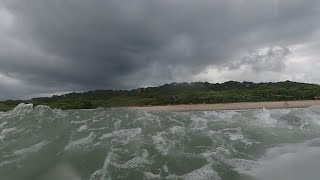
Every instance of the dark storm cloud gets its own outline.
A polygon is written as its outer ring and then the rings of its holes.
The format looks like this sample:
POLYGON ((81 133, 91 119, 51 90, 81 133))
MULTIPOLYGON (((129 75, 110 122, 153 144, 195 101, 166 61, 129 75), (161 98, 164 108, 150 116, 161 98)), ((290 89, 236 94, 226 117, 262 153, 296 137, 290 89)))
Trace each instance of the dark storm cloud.
MULTIPOLYGON (((284 47, 310 38, 318 28, 319 8, 319 0, 302 1, 298 0, 276 0, 270 1, 240 0, 223 1, 211 0, 103 0, 2 0, 2 8, 12 15, 13 23, 10 27, 10 31, 0 31, 0 75, 19 80, 21 88, 25 88, 25 84, 39 88, 39 93, 93 89, 100 88, 130 88, 145 84, 154 85, 165 82, 174 81, 183 77, 188 81, 193 75, 202 71, 206 66, 230 64, 240 65, 229 61, 241 59, 242 55, 250 49, 258 49, 277 45, 284 47)), ((258 71, 264 70, 265 66, 261 66, 261 58, 252 58, 248 60, 241 60, 242 63, 250 63, 258 71)), ((278 63, 272 64, 272 68, 281 70, 283 64, 278 56, 275 61, 271 54, 270 61, 278 63)), ((29 92, 22 92, 19 96, 26 96, 29 92)))

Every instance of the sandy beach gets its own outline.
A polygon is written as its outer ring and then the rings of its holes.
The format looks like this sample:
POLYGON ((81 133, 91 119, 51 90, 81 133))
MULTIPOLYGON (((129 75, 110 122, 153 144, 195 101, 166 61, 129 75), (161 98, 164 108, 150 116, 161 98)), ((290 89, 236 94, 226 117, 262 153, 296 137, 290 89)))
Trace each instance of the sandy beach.
POLYGON ((133 109, 149 111, 174 111, 178 112, 189 111, 201 111, 222 110, 233 110, 254 109, 263 109, 261 108, 270 109, 274 109, 295 108, 303 108, 312 106, 316 105, 320 105, 320 100, 305 100, 303 101, 288 101, 266 102, 251 102, 235 103, 213 104, 201 104, 179 105, 156 106, 131 107, 128 109, 133 109))

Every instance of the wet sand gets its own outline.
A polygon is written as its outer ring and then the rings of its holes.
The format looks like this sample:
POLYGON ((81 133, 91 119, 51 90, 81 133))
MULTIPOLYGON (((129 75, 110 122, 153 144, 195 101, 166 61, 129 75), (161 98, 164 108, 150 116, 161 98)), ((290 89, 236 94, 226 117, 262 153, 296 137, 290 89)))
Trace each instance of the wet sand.
POLYGON ((263 109, 261 108, 270 109, 275 109, 296 108, 304 108, 316 105, 320 105, 320 100, 306 100, 302 101, 287 101, 265 102, 252 102, 234 103, 212 104, 201 104, 179 105, 156 106, 132 107, 129 107, 129 109, 133 109, 149 111, 174 111, 178 112, 189 111, 202 111, 223 110, 233 110, 254 109, 263 109))

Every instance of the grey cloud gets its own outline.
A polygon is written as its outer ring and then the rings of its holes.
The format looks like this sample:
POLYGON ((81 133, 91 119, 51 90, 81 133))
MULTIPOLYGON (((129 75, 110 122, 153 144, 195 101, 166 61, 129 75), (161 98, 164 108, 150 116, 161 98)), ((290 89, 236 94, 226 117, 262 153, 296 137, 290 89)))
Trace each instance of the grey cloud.
MULTIPOLYGON (((242 1, 236 0, 227 1, 209 0, 157 0, 153 1, 147 0, 90 0, 54 0, 2 0, 3 7, 14 16, 14 22, 9 33, 0 33, 0 39, 7 39, 0 42, 0 72, 27 84, 41 87, 39 93, 44 93, 48 91, 78 91, 101 88, 131 88, 146 84, 151 85, 172 81, 183 80, 187 81, 210 65, 222 66, 226 64, 233 64, 233 60, 241 58, 242 54, 250 49, 258 49, 278 45, 285 47, 303 41, 312 39, 315 31, 319 29, 318 19, 320 6, 318 0, 310 0, 306 1, 294 0, 257 1, 253 0, 242 1)), ((268 54, 270 61, 257 57, 241 61, 245 64, 253 63, 252 67, 258 71, 271 66, 273 70, 280 70, 284 66, 277 54, 268 54)), ((29 92, 21 92, 22 96, 29 92)))
POLYGON ((231 69, 239 69, 243 67, 244 66, 251 68, 255 71, 261 72, 266 71, 273 71, 278 72, 284 70, 286 66, 285 61, 290 54, 291 54, 291 52, 288 48, 284 47, 272 47, 265 49, 261 50, 251 51, 250 53, 239 60, 234 61, 230 64, 227 66, 231 69))

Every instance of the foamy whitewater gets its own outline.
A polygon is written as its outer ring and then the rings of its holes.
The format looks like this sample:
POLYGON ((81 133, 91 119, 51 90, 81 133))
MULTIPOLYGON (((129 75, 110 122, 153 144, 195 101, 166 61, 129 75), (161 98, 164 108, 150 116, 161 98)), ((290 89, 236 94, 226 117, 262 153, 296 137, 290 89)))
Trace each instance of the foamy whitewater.
POLYGON ((31 105, 21 104, 13 110, 8 112, 0 112, 0 180, 113 180, 117 179, 140 180, 155 180, 159 179, 180 180, 319 180, 320 176, 320 107, 313 107, 302 109, 267 110, 263 109, 255 110, 188 112, 148 112, 118 108, 89 110, 64 110, 53 109, 43 106, 34 107, 31 105))

